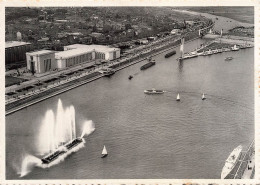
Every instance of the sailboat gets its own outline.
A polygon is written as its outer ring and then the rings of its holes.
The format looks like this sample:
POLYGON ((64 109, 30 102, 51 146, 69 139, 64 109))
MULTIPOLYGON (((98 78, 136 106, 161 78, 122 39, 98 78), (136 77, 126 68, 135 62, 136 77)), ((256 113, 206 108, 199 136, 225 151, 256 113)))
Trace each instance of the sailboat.
POLYGON ((180 97, 179 92, 176 99, 176 101, 180 101, 180 97))
POLYGON ((102 151, 102 155, 101 158, 105 158, 108 154, 105 146, 104 144, 104 147, 102 151))
POLYGON ((203 92, 202 96, 202 100, 205 100, 206 98, 203 92))

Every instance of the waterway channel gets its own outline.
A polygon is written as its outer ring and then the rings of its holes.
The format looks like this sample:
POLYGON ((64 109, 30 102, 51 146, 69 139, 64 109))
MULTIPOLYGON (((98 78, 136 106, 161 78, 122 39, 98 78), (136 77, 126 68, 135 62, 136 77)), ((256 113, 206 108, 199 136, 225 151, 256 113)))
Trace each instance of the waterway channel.
MULTIPOLYGON (((71 105, 75 106, 77 135, 81 135, 82 123, 86 120, 91 120, 95 123, 96 131, 87 137, 85 147, 67 158, 61 163, 48 169, 34 168, 32 172, 23 178, 28 179, 139 179, 153 178, 182 179, 219 179, 224 162, 232 150, 240 144, 246 148, 254 138, 254 78, 253 74, 254 68, 254 48, 246 49, 235 52, 229 52, 203 57, 201 56, 180 62, 175 59, 180 56, 177 48, 177 54, 165 60, 164 53, 154 57, 156 65, 144 71, 140 71, 140 66, 146 62, 139 63, 117 72, 109 78, 102 78, 46 100, 6 116, 6 179, 19 179, 18 173, 23 157, 28 154, 38 157, 39 146, 38 141, 41 124, 47 110, 52 110, 56 113, 58 101, 60 98, 65 108, 71 105), (161 95, 144 95, 143 90, 152 88, 161 89, 168 91, 161 95), (104 159, 100 158, 103 145, 106 145, 109 155, 104 159), (200 93, 206 93, 207 100, 202 101, 200 93), (181 97, 181 102, 175 101, 178 91, 181 97), (235 59, 229 61, 224 61, 227 56, 231 56, 235 59), (128 75, 133 75, 133 80, 128 80, 128 75)), ((185 44, 185 52, 200 46, 205 40, 200 39, 185 44)))

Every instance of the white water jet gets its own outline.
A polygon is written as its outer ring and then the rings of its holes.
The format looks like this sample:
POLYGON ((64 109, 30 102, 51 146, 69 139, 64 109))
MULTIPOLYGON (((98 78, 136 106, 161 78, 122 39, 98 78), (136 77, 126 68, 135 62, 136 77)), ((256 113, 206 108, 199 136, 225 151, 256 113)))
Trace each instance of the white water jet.
POLYGON ((85 122, 83 126, 83 131, 81 135, 81 139, 82 138, 86 135, 88 135, 92 133, 92 131, 93 133, 95 129, 95 125, 92 120, 89 120, 85 122))
POLYGON ((26 155, 22 162, 21 171, 19 174, 20 174, 20 177, 22 177, 26 175, 31 172, 34 167, 37 166, 41 165, 41 160, 38 158, 34 156, 30 155, 26 155))
POLYGON ((70 106, 71 121, 72 134, 72 138, 70 139, 76 138, 76 129, 75 114, 75 110, 74 106, 70 106))
POLYGON ((64 119, 65 117, 63 124, 63 130, 64 128, 63 133, 64 135, 62 136, 63 140, 63 142, 66 142, 75 138, 72 138, 72 133, 71 118, 71 113, 70 108, 66 108, 64 112, 64 119))
POLYGON ((64 122, 63 117, 64 119, 64 111, 62 103, 60 99, 58 101, 57 113, 56 120, 55 135, 56 149, 61 143, 65 142, 64 139, 64 130, 63 126, 64 122))
POLYGON ((40 133, 39 134, 39 144, 40 148, 39 149, 39 153, 42 154, 49 152, 54 151, 56 147, 55 144, 54 127, 55 123, 54 122, 54 115, 52 110, 47 110, 45 117, 42 124, 40 133))

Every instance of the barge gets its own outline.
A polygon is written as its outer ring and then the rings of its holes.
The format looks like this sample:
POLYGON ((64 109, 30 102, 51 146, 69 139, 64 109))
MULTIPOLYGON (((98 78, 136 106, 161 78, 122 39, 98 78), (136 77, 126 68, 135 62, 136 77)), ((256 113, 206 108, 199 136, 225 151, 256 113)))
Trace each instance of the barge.
POLYGON ((166 54, 165 57, 166 58, 172 57, 171 56, 176 54, 176 53, 175 49, 174 51, 172 51, 166 54))
POLYGON ((75 152, 77 150, 77 146, 84 146, 85 140, 83 138, 79 137, 78 137, 57 148, 54 152, 52 152, 46 156, 41 159, 42 163, 42 165, 51 165, 51 163, 54 163, 58 158, 63 159, 73 152, 75 152))
POLYGON ((156 62, 149 62, 144 65, 140 67, 140 70, 144 70, 156 64, 156 62))

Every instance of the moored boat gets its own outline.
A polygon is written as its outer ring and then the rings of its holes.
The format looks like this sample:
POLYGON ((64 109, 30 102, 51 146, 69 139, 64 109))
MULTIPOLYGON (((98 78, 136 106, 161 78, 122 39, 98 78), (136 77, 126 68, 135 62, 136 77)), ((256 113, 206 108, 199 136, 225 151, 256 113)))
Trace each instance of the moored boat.
POLYGON ((211 49, 207 50, 209 51, 206 51, 207 56, 208 55, 212 55, 213 53, 211 49))
POLYGON ((239 47, 235 44, 232 48, 231 46, 231 50, 234 51, 238 51, 239 49, 239 47))
POLYGON ((131 75, 127 78, 130 80, 134 77, 131 75))
POLYGON ((222 170, 221 177, 221 179, 225 179, 231 172, 232 174, 232 171, 236 165, 239 160, 240 157, 242 152, 242 146, 240 145, 234 149, 229 156, 226 161, 224 166, 222 170))
POLYGON ((114 74, 115 72, 115 70, 108 68, 104 68, 99 71, 99 72, 103 74, 105 74, 103 75, 108 77, 114 74))

